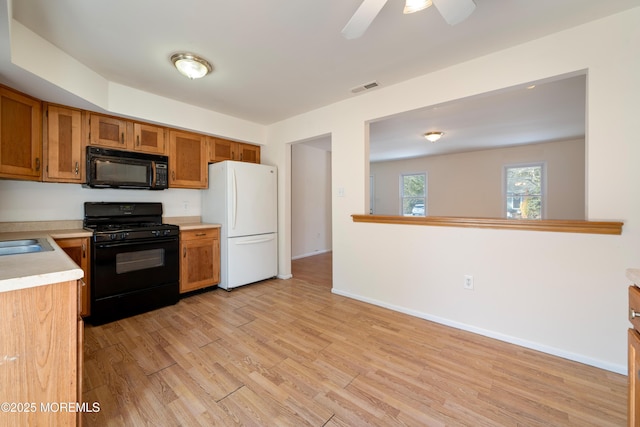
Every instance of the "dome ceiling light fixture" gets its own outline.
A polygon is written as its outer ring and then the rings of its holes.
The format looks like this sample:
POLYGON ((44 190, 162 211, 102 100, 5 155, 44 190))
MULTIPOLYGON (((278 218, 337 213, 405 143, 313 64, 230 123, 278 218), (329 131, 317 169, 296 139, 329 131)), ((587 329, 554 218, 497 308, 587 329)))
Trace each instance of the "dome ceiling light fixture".
POLYGON ((440 139, 444 134, 444 132, 438 131, 431 131, 433 132, 428 132, 424 134, 424 137, 431 142, 434 143, 440 139))
POLYGON ((213 69, 210 63, 197 55, 190 53, 176 53, 171 56, 171 61, 179 72, 190 79, 198 79, 203 77, 210 73, 213 69))

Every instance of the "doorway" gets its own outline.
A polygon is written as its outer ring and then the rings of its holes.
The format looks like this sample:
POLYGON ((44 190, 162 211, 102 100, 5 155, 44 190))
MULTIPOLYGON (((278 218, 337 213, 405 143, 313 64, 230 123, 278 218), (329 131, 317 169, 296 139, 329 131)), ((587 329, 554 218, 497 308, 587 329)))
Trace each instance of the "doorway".
POLYGON ((324 136, 291 145, 291 258, 294 260, 330 252, 332 248, 332 201, 331 168, 331 136, 324 136))

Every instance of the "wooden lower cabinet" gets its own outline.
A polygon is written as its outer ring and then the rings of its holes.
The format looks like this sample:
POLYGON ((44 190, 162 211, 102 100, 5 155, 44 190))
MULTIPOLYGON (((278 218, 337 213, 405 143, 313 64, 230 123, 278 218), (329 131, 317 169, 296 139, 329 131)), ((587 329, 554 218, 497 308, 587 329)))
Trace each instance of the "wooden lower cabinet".
POLYGON ((67 254, 84 272, 84 277, 81 281, 80 298, 81 308, 80 313, 82 317, 90 316, 90 244, 88 236, 83 238, 69 238, 55 239, 56 242, 67 254))
POLYGON ((628 330, 628 426, 632 427, 636 427, 640 425, 640 335, 639 331, 640 327, 640 288, 633 285, 628 287, 629 311, 629 320, 632 324, 632 328, 628 330))
POLYGON ((636 427, 640 421, 640 335, 635 329, 628 329, 628 375, 629 387, 628 418, 630 427, 636 427))
POLYGON ((181 231, 180 236, 180 249, 181 253, 180 274, 180 294, 215 285, 220 282, 220 251, 219 228, 211 228, 209 229, 204 229, 181 231))
POLYGON ((78 315, 78 285, 76 280, 0 293, 0 382, 0 402, 4 405, 0 414, 0 425, 17 426, 77 426, 79 419, 76 404, 81 402, 82 348, 80 344, 83 324, 78 315))

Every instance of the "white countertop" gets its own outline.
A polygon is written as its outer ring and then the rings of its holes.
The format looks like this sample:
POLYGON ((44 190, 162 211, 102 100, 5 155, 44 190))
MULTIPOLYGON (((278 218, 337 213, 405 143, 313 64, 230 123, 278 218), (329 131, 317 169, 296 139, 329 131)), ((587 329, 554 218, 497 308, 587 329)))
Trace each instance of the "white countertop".
POLYGON ((640 268, 630 268, 626 270, 626 274, 627 278, 631 280, 636 285, 640 286, 640 268))
POLYGON ((0 292, 4 292, 81 279, 84 275, 83 270, 75 264, 55 242, 53 236, 58 238, 69 237, 80 237, 90 235, 90 233, 82 230, 53 230, 39 232, 35 231, 0 233, 0 240, 35 238, 46 238, 54 250, 41 252, 0 256, 0 292))
POLYGON ((175 217, 173 218, 164 218, 163 222, 179 226, 181 231, 194 230, 201 229, 220 228, 222 224, 210 223, 203 223, 200 221, 200 217, 175 217))

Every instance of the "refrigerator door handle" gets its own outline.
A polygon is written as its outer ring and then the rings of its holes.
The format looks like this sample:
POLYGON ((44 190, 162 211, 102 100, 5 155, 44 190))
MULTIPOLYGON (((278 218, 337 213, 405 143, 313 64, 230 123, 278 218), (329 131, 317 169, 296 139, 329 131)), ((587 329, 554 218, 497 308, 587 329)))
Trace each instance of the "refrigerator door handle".
POLYGON ((235 229, 236 225, 237 211, 237 186, 235 169, 232 169, 232 202, 231 200, 232 208, 232 224, 230 228, 235 229))
POLYGON ((272 236, 270 237, 252 240, 244 240, 234 243, 237 245, 245 245, 261 243, 272 241, 275 238, 272 236))

